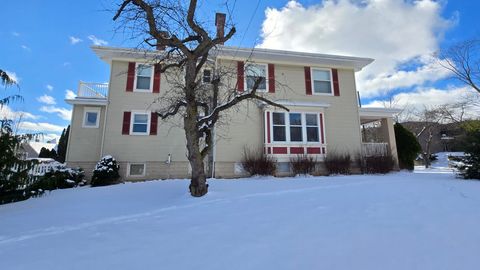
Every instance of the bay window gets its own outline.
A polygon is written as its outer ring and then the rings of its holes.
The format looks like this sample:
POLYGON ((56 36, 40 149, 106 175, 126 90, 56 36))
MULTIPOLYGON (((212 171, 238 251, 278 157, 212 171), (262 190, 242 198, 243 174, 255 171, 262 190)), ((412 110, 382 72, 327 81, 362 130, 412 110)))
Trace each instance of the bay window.
POLYGON ((320 134, 321 124, 319 120, 319 113, 283 112, 272 112, 272 121, 271 125, 272 131, 272 139, 273 143, 306 143, 320 143, 320 134))

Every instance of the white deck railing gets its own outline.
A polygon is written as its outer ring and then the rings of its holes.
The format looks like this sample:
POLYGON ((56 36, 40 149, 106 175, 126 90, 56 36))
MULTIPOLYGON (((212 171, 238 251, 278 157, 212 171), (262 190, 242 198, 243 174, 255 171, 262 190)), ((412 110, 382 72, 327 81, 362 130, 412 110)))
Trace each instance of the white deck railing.
POLYGON ((362 154, 367 157, 370 156, 380 155, 384 155, 388 154, 388 143, 362 143, 362 154))
POLYGON ((79 82, 78 93, 77 92, 78 97, 87 98, 106 98, 108 93, 108 83, 97 83, 79 82))

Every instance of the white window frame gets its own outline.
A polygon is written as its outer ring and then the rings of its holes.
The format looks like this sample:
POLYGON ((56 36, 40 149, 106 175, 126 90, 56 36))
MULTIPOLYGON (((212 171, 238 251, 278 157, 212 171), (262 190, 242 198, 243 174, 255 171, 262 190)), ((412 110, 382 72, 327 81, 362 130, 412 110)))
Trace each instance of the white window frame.
POLYGON ((101 109, 100 108, 90 107, 84 107, 84 111, 83 115, 82 126, 84 128, 99 128, 100 116, 101 109), (87 115, 89 112, 97 113, 96 123, 94 126, 90 126, 86 125, 87 115))
POLYGON ((146 163, 140 162, 131 162, 133 163, 128 163, 127 166, 127 177, 144 177, 146 174, 146 170, 147 168, 146 163), (143 174, 141 175, 131 175, 130 171, 131 169, 131 165, 143 165, 144 169, 143 170, 143 174))
MULTIPOLYGON (((270 126, 270 141, 274 144, 304 145, 315 145, 322 144, 322 129, 325 130, 324 121, 320 122, 320 114, 322 114, 322 118, 324 118, 323 112, 294 111, 287 112, 271 111, 271 119, 269 124, 270 126), (283 113, 285 118, 286 141, 275 141, 273 134, 274 133, 273 128, 273 113, 283 113), (297 113, 301 114, 302 122, 302 141, 291 141, 290 130, 290 118, 288 114, 297 113), (314 142, 313 141, 309 142, 307 140, 307 133, 306 114, 315 114, 317 118, 318 126, 317 125, 318 133, 318 141, 314 142)), ((326 141, 323 143, 326 144, 326 141)))
POLYGON ((310 68, 311 80, 312 94, 314 95, 333 96, 334 96, 333 81, 332 69, 326 68, 312 67, 310 68), (314 70, 323 71, 328 71, 330 76, 331 93, 317 93, 315 92, 314 81, 313 72, 314 70))
POLYGON ((136 63, 135 70, 134 83, 134 87, 133 91, 135 92, 152 93, 153 91, 154 72, 154 66, 147 63, 136 63), (151 66, 151 76, 149 89, 137 89, 137 79, 138 73, 137 73, 139 65, 144 65, 151 66))
POLYGON ((248 67, 249 65, 253 65, 264 66, 265 68, 265 90, 259 89, 255 90, 258 92, 264 93, 268 92, 269 86, 269 77, 268 68, 268 64, 262 63, 250 63, 247 65, 246 63, 244 70, 244 84, 246 91, 253 90, 248 88, 247 79, 247 73, 248 67))
POLYGON ((130 135, 148 135, 150 134, 151 118, 151 112, 147 111, 131 111, 130 126, 130 135), (134 116, 137 114, 147 114, 147 128, 146 132, 133 132, 134 120, 134 116))

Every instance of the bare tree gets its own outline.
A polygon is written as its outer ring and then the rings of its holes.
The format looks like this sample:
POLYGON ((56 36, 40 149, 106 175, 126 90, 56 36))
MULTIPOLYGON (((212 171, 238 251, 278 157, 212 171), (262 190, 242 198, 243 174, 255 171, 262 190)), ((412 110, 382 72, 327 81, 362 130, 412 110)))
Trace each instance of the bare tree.
POLYGON ((222 45, 234 35, 237 30, 232 25, 225 35, 223 27, 218 28, 218 24, 225 24, 226 19, 224 14, 216 17, 217 30, 216 35, 211 35, 196 17, 197 0, 184 1, 170 0, 123 0, 119 6, 113 19, 119 21, 122 28, 131 32, 134 38, 142 38, 144 45, 165 50, 152 59, 160 68, 160 72, 181 74, 181 80, 176 80, 175 87, 169 97, 163 100, 168 102, 157 112, 160 118, 165 119, 177 116, 183 117, 183 128, 186 136, 187 156, 192 169, 191 176, 190 192, 192 196, 199 197, 205 195, 208 191, 208 187, 204 165, 204 160, 211 151, 213 143, 213 137, 212 132, 222 113, 246 100, 257 100, 287 110, 287 108, 269 100, 256 92, 263 79, 257 78, 251 90, 241 92, 235 91, 236 87, 226 89, 221 72, 216 70, 213 75, 211 87, 207 88, 202 86, 200 73, 211 58, 210 52, 218 46, 222 45), (228 93, 220 98, 222 92, 228 93))
POLYGON ((418 131, 414 132, 419 141, 422 136, 424 139, 425 145, 423 154, 422 155, 425 167, 426 168, 430 168, 431 145, 434 135, 435 129, 438 125, 444 118, 442 111, 435 107, 429 107, 425 106, 422 110, 417 112, 416 116, 421 124, 418 131))
POLYGON ((444 51, 440 53, 440 58, 444 60, 439 61, 440 65, 452 72, 455 78, 468 85, 480 93, 480 40, 476 39, 473 39, 455 44, 444 51))

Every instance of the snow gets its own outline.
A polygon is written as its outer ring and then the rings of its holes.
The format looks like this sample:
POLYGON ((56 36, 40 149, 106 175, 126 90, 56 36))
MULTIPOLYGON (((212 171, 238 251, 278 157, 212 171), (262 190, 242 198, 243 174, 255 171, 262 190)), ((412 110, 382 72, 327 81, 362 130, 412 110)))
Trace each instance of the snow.
POLYGON ((480 244, 480 181, 459 180, 451 173, 424 173, 401 172, 378 176, 366 175, 322 177, 268 178, 257 177, 237 180, 209 180, 210 192, 202 198, 193 198, 187 193, 189 181, 183 180, 152 181, 93 188, 86 187, 54 191, 42 197, 0 206, 0 269, 276 269, 387 269, 391 270, 420 269, 478 269, 480 244))
POLYGON ((461 157, 465 155, 465 153, 463 152, 440 152, 434 154, 437 156, 437 160, 433 161, 432 162, 430 168, 426 168, 422 165, 415 166, 415 172, 420 173, 426 172, 431 173, 435 172, 436 173, 449 173, 456 172, 456 168, 455 168, 451 165, 458 164, 458 162, 451 161, 447 158, 450 156, 456 156, 461 157))

